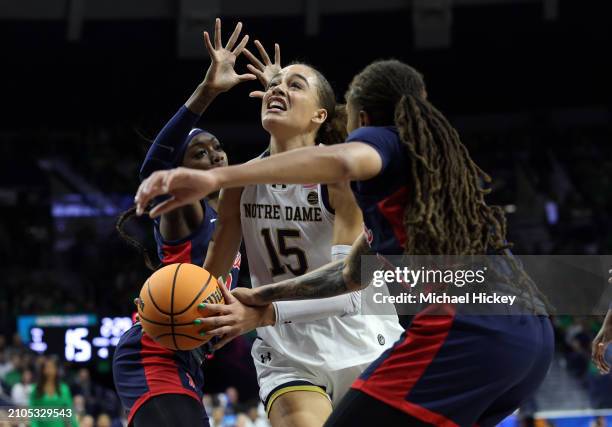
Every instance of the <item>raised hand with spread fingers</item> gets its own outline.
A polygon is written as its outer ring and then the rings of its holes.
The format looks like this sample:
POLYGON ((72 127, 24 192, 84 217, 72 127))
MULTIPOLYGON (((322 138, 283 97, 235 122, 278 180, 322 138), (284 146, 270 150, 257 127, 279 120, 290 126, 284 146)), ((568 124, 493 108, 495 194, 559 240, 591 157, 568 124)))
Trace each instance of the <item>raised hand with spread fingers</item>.
POLYGON ((239 74, 235 71, 235 66, 237 58, 242 54, 249 39, 249 35, 244 35, 237 45, 242 29, 242 23, 239 21, 225 46, 222 45, 221 28, 221 21, 218 17, 215 22, 214 35, 214 40, 212 41, 207 30, 203 33, 205 45, 211 59, 211 63, 202 82, 193 94, 185 104, 187 108, 196 113, 201 115, 207 108, 215 97, 219 94, 229 90, 240 82, 255 80, 257 76, 251 73, 239 74))
POLYGON ((265 91, 268 87, 269 83, 274 76, 279 73, 282 68, 281 61, 280 47, 278 43, 275 43, 274 63, 272 62, 265 49, 261 43, 256 39, 254 43, 261 56, 261 61, 245 47, 244 54, 252 64, 247 64, 247 68, 254 74, 261 83, 263 87, 263 91, 254 91, 249 94, 250 97, 259 98, 263 98, 265 91))
POLYGON ((242 22, 238 23, 225 46, 222 45, 221 36, 221 21, 218 17, 215 22, 215 27, 214 44, 211 42, 209 33, 205 31, 204 36, 205 44, 211 59, 211 63, 204 79, 204 83, 209 89, 220 93, 227 91, 240 82, 254 80, 258 77, 254 74, 249 73, 243 74, 237 74, 234 68, 237 58, 244 50, 249 39, 249 35, 244 35, 241 41, 236 45, 242 29, 242 22))

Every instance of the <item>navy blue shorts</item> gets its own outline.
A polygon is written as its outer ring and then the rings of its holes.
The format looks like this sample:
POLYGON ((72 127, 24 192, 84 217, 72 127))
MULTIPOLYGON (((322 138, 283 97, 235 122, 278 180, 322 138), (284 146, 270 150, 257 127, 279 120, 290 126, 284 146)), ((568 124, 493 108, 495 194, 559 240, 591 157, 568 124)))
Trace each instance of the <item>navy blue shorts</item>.
MULTIPOLYGON (((450 309, 447 315, 432 315, 426 310, 417 315, 395 345, 383 353, 354 383, 352 387, 406 414, 408 419, 414 419, 438 426, 494 426, 515 410, 523 400, 535 392, 545 377, 552 359, 554 347, 553 330, 548 317, 532 315, 492 315, 488 316, 456 314, 450 309)), ((329 425, 345 425, 339 422, 329 425)))
POLYGON ((175 351, 164 348, 151 339, 143 330, 138 322, 121 337, 113 357, 113 374, 116 390, 123 405, 128 411, 128 422, 130 424, 137 410, 152 397, 165 394, 175 394, 188 395, 195 399, 202 405, 203 374, 200 361, 193 352, 185 351, 175 351))

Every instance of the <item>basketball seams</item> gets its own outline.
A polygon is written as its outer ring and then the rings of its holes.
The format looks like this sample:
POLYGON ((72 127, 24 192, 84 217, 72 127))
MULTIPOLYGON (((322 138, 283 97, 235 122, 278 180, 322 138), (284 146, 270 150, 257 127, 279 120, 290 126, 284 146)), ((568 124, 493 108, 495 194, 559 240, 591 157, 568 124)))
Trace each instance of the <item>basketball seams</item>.
MULTIPOLYGON (((176 333, 165 333, 155 337, 156 340, 166 336, 172 335, 174 340, 176 339, 175 336, 184 337, 186 337, 196 341, 201 341, 201 339, 186 334, 176 333)), ((180 350, 178 347, 176 348, 179 350, 180 350)))
POLYGON ((194 303, 198 301, 198 300, 202 294, 207 288, 212 278, 212 274, 209 273, 209 276, 207 280, 200 290, 191 302, 191 303, 188 304, 186 308, 179 312, 174 313, 175 315, 179 315, 185 313, 189 308, 193 306, 194 303))
MULTIPOLYGON (((157 322, 159 321, 152 320, 145 317, 141 315, 139 315, 140 319, 152 324, 160 326, 171 326, 171 323, 157 322)), ((193 325, 193 322, 187 322, 185 323, 174 323, 174 326, 177 327, 188 326, 193 325)))
POLYGON ((185 322, 188 318, 197 316, 197 312, 194 308, 194 303, 203 302, 218 303, 223 300, 219 287, 210 272, 187 263, 187 267, 181 268, 184 263, 178 263, 172 266, 165 266, 152 275, 144 284, 141 293, 145 302, 147 295, 151 302, 147 315, 143 317, 144 311, 139 309, 141 320, 145 329, 150 329, 151 336, 164 347, 176 351, 182 351, 193 348, 192 342, 203 344, 211 338, 196 337, 197 329, 193 322, 185 322), (187 299, 193 291, 197 292, 187 306, 179 311, 174 309, 187 299), (158 274, 155 290, 152 281, 154 274, 158 274), (201 282, 203 272, 207 273, 208 277, 201 282), (169 312, 161 309, 160 304, 168 308, 169 312), (214 289, 211 293, 209 288, 213 281, 214 289), (154 292, 157 292, 157 302, 154 296, 154 292), (199 281, 200 289, 196 287, 199 281))
POLYGON ((171 298, 170 307, 171 315, 170 313, 171 327, 171 332, 174 345, 176 349, 180 349, 177 342, 175 334, 174 315, 174 294, 176 285, 176 281, 180 269, 183 264, 179 263, 175 271, 172 283, 171 292, 171 298))
MULTIPOLYGON (((168 312, 167 312, 161 309, 157 304, 154 299, 149 285, 148 287, 147 285, 147 291, 150 299, 154 306, 160 313, 170 316, 173 314, 168 312)), ((150 283, 149 282, 148 280, 146 284, 150 283)))

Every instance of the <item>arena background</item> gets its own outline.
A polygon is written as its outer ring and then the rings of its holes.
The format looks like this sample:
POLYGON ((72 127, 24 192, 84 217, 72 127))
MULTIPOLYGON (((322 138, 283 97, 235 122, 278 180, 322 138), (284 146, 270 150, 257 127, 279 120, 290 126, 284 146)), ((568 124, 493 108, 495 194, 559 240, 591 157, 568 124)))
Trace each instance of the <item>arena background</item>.
MULTIPOLYGON (((151 140, 202 79, 209 63, 200 32, 211 29, 216 15, 223 18, 225 33, 240 19, 246 32, 269 47, 280 42, 284 64, 298 58, 316 66, 331 80, 340 100, 353 75, 374 59, 396 57, 424 72, 431 100, 452 120, 475 159, 495 180, 489 202, 505 205, 512 240, 517 254, 608 254, 612 248, 612 148, 610 64, 612 29, 608 2, 565 0, 288 0, 284 1, 156 0, 11 0, 0 3, 0 34, 2 57, 0 140, 0 263, 3 269, 0 300, 0 405, 12 405, 11 390, 32 372, 34 383, 44 357, 56 357, 63 367, 63 379, 71 388, 81 424, 103 426, 125 422, 114 393, 109 362, 114 344, 132 313, 132 301, 148 274, 140 255, 121 241, 113 227, 118 214, 129 207, 138 184, 137 171, 151 140)), ((557 353, 552 368, 536 399, 526 403, 520 416, 505 422, 517 426, 518 420, 535 415, 539 425, 572 426, 607 425, 594 417, 612 415, 612 376, 599 376, 590 361, 590 343, 602 319, 561 317, 556 317, 557 353)), ((257 404, 257 387, 249 352, 251 337, 243 337, 220 351, 206 365, 208 408, 225 426, 265 424, 241 415, 257 404)), ((265 149, 268 139, 259 122, 259 103, 247 96, 258 84, 242 84, 217 99, 200 124, 218 136, 233 163, 245 162, 265 149)), ((153 248, 150 222, 138 219, 127 228, 153 248)), ((248 285, 248 269, 244 267, 241 282, 248 285)))

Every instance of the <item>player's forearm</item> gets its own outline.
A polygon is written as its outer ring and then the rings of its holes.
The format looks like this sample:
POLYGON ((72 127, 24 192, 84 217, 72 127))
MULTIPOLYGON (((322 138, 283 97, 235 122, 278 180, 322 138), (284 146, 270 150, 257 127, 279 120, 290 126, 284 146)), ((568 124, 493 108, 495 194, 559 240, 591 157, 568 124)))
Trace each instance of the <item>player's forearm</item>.
POLYGON ((210 243, 204 266, 215 277, 224 276, 228 274, 232 268, 235 257, 239 250, 242 238, 240 211, 240 198, 242 193, 241 189, 221 190, 217 207, 218 216, 215 225, 215 231, 213 239, 210 243))
POLYGON ((190 131, 195 125, 200 116, 191 111, 183 105, 168 122, 164 126, 158 134, 149 149, 146 155, 140 170, 140 178, 144 180, 152 173, 158 170, 168 169, 177 165, 178 157, 182 152, 181 148, 190 131))
POLYGON ((344 264, 341 260, 326 265, 305 275, 290 279, 270 285, 262 286, 256 289, 257 299, 263 303, 270 303, 276 301, 280 301, 323 298, 339 295, 350 291, 344 280, 343 274, 344 264))
POLYGON ((211 89, 204 84, 200 84, 196 89, 188 100, 166 124, 158 134, 148 151, 144 161, 141 167, 140 174, 141 179, 145 179, 152 173, 157 170, 167 169, 176 166, 180 160, 178 157, 185 151, 181 150, 190 131, 194 128, 201 116, 204 112, 217 96, 218 92, 211 89))
POLYGON ((330 263, 304 275, 274 284, 260 287, 255 290, 259 303, 270 303, 275 301, 307 299, 326 298, 365 288, 370 281, 361 279, 361 256, 372 253, 363 235, 354 244, 350 254, 346 259, 330 263))
POLYGON ((293 184, 330 183, 348 180, 350 169, 346 161, 342 158, 341 151, 334 147, 312 147, 298 149, 241 165, 215 169, 213 172, 220 188, 240 187, 247 185, 280 183, 293 184))
POLYGON ((295 323, 306 323, 335 316, 345 316, 357 314, 359 312, 361 299, 360 292, 352 292, 347 294, 339 295, 327 298, 320 298, 312 300, 282 301, 277 301, 273 303, 276 313, 276 324, 295 323))
POLYGON ((201 116, 219 94, 220 92, 211 88, 207 85, 205 83, 201 83, 196 89, 190 97, 185 104, 185 107, 195 114, 201 116))
POLYGON ((213 274, 214 277, 224 277, 230 273, 232 269, 233 262, 240 248, 241 236, 240 229, 234 230, 220 223, 217 226, 214 240, 209 243, 206 260, 205 259, 204 268, 213 274))

